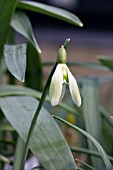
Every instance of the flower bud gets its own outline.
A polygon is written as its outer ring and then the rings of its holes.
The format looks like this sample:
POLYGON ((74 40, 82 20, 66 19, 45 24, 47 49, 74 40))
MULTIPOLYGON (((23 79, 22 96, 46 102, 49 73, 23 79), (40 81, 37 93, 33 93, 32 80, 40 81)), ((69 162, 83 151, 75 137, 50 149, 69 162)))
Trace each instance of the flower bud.
POLYGON ((60 63, 65 64, 67 60, 67 54, 66 50, 63 45, 62 45, 60 49, 58 51, 57 59, 58 63, 60 63))

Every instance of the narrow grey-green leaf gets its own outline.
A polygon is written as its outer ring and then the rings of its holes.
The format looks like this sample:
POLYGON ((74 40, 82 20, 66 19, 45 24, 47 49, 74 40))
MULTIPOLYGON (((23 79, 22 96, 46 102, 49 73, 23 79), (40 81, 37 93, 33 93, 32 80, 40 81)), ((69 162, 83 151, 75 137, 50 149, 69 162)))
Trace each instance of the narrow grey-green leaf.
POLYGON ((17 2, 17 0, 10 0, 10 4, 9 1, 5 0, 0 0, 0 61, 2 56, 3 51, 3 47, 7 39, 8 32, 10 24, 11 19, 15 9, 17 2))
MULTIPOLYGON (((9 85, 0 85, 0 97, 10 96, 14 95, 13 96, 17 95, 15 96, 20 95, 18 96, 22 95, 20 96, 24 95, 25 97, 25 95, 34 97, 40 100, 40 99, 42 95, 42 93, 38 91, 34 90, 33 89, 21 86, 9 85)), ((69 106, 64 103, 60 103, 58 106, 64 109, 69 112, 74 114, 78 116, 80 116, 80 114, 78 114, 78 111, 74 109, 70 106, 69 106)), ((46 102, 50 102, 48 95, 45 100, 46 102)))
MULTIPOLYGON (((13 96, 11 95, 16 96, 14 95, 18 96, 17 95, 21 96, 24 95, 25 97, 25 95, 34 97, 38 99, 40 99, 42 94, 41 92, 34 90, 23 86, 19 86, 15 85, 17 86, 13 85, 0 85, 0 97, 13 96)), ((49 98, 48 99, 49 101, 49 98)))
POLYGON ((88 133, 76 126, 72 124, 61 118, 57 116, 54 116, 55 118, 69 126, 76 130, 84 135, 94 144, 101 156, 101 158, 102 158, 107 169, 107 170, 111 170, 113 168, 109 160, 107 155, 101 145, 97 142, 95 138, 93 137, 88 133))
MULTIPOLYGON (((99 70, 108 71, 107 67, 103 66, 100 64, 90 62, 86 62, 76 61, 77 62, 74 61, 72 62, 68 62, 67 65, 73 67, 71 66, 78 67, 87 68, 91 69, 95 69, 99 70)), ((52 62, 48 62, 44 63, 44 61, 42 66, 46 67, 44 66, 50 66, 54 64, 56 62, 54 62, 50 61, 52 62)))
POLYGON ((26 14, 20 11, 17 12, 16 11, 12 19, 11 24, 11 25, 13 28, 15 30, 29 40, 30 43, 31 41, 31 43, 35 48, 40 55, 41 51, 41 50, 38 44, 37 43, 37 42, 33 33, 32 27, 29 19, 26 14))
POLYGON ((29 2, 23 1, 19 2, 18 1, 18 5, 17 7, 21 9, 24 9, 33 11, 47 15, 58 19, 62 20, 71 24, 76 25, 82 27, 83 25, 82 23, 76 15, 72 14, 72 13, 62 9, 48 5, 42 4, 42 3, 27 1, 29 2))
POLYGON ((21 137, 19 135, 18 139, 15 152, 13 166, 13 170, 20 170, 21 160, 22 162, 21 158, 22 159, 21 155, 22 155, 24 151, 25 143, 21 137))
POLYGON ((28 87, 39 90, 40 91, 42 91, 42 80, 43 76, 42 73, 41 60, 40 55, 31 43, 28 43, 27 50, 27 61, 26 74, 26 78, 25 85, 28 87))
POLYGON ((16 45, 5 45, 4 51, 4 55, 7 67, 8 67, 8 69, 11 73, 13 75, 18 79, 23 82, 25 78, 26 62, 26 46, 27 48, 26 44, 20 44, 16 45))
POLYGON ((109 58, 105 56, 100 55, 99 57, 98 55, 98 59, 102 65, 107 67, 108 68, 112 71, 113 71, 113 59, 109 58))
MULTIPOLYGON (((76 170, 76 166, 73 158, 69 148, 58 126, 50 114, 43 108, 42 108, 38 118, 38 120, 35 128, 33 134, 30 144, 30 148, 32 151, 38 158, 41 163, 45 168, 47 170, 72 170, 76 170)), ((34 114, 35 114, 38 103, 39 102, 35 99, 31 97, 25 97, 19 96, 17 97, 5 97, 0 99, 0 105, 2 110, 6 117, 9 121, 14 127, 25 142, 26 140, 30 125, 32 119, 34 114)))
POLYGON ((13 126, 8 123, 2 123, 1 121, 0 126, 0 131, 14 131, 16 130, 12 127, 13 126))
MULTIPOLYGON (((101 157, 99 153, 97 151, 91 150, 85 148, 77 147, 72 147, 70 148, 72 152, 81 153, 88 155, 90 155, 96 157, 101 157)), ((108 156, 109 159, 112 163, 113 161, 113 157, 112 156, 108 156)))

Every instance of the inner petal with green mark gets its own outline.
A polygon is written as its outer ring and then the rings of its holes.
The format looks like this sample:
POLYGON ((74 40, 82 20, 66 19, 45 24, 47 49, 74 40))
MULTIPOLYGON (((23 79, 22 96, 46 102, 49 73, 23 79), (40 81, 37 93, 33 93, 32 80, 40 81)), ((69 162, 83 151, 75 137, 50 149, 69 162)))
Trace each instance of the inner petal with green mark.
POLYGON ((68 79, 68 75, 67 68, 65 64, 62 64, 62 69, 63 79, 64 83, 68 84, 69 83, 68 79))

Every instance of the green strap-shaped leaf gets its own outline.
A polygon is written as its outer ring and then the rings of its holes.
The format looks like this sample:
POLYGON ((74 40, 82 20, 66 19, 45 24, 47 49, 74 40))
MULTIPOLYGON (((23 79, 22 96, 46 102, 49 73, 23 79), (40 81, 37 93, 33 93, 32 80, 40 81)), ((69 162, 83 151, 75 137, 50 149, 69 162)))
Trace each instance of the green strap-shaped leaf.
MULTIPOLYGON (((15 96, 19 95, 23 96, 22 95, 26 96, 25 95, 34 97, 40 100, 40 99, 42 95, 42 93, 40 92, 26 87, 14 85, 0 85, 0 97, 13 96, 11 95, 15 96)), ((74 109, 76 108, 73 109, 71 106, 69 106, 63 103, 60 103, 59 106, 60 107, 71 113, 76 114, 74 115, 80 116, 80 114, 77 114, 81 111, 77 112, 79 111, 74 109)), ((49 97, 46 97, 46 101, 45 99, 46 102, 50 102, 49 97)))
POLYGON ((15 9, 17 2, 17 0, 10 0, 10 2, 6 0, 0 0, 0 58, 2 57, 3 49, 3 47, 7 39, 8 31, 10 25, 11 19, 15 9))
POLYGON ((8 123, 0 123, 0 131, 14 131, 15 129, 8 123))
POLYGON ((20 96, 24 95, 25 97, 25 95, 34 97, 38 99, 40 99, 42 94, 41 92, 31 89, 26 87, 14 85, 0 85, 0 97, 13 96, 11 95, 16 96, 14 95, 18 96, 16 95, 22 95, 20 96))
POLYGON ((97 142, 95 138, 93 137, 88 133, 76 126, 72 124, 57 116, 54 116, 55 118, 69 126, 81 133, 85 136, 94 144, 101 156, 101 158, 102 158, 107 169, 108 170, 112 170, 113 168, 109 160, 107 155, 101 145, 97 142))
POLYGON ((17 7, 21 9, 24 9, 33 11, 47 15, 58 19, 62 20, 71 24, 76 25, 82 27, 83 25, 82 23, 76 15, 72 14, 72 13, 62 9, 48 5, 42 4, 43 3, 34 2, 28 1, 30 2, 22 1, 20 2, 18 2, 18 6, 17 7))
MULTIPOLYGON (((34 154, 38 157, 39 160, 46 170, 76 170, 76 166, 73 158, 69 148, 58 126, 55 121, 49 113, 43 108, 42 108, 38 118, 37 123, 32 136, 30 144, 30 148, 34 154)), ((6 97, 0 98, 0 105, 3 112, 8 120, 14 127, 25 142, 27 137, 31 121, 36 111, 37 106, 39 102, 35 99, 31 97, 25 97, 19 96, 17 97, 6 97)))
MULTIPOLYGON (((100 70, 107 71, 108 71, 108 68, 104 66, 101 65, 101 64, 89 62, 86 62, 82 61, 84 62, 78 61, 71 61, 73 62, 68 62, 67 65, 73 67, 71 66, 78 67, 87 68, 100 70)), ((49 61, 51 62, 43 62, 43 65, 44 67, 54 65, 55 62, 49 61)))
POLYGON ((22 155, 24 151, 25 143, 21 137, 19 135, 18 140, 16 146, 16 148, 14 158, 13 166, 13 170, 20 170, 21 160, 22 162, 22 156, 20 155, 22 155))
POLYGON ((17 13, 16 11, 12 19, 11 24, 11 25, 13 28, 15 30, 29 40, 30 44, 31 43, 40 55, 41 51, 41 50, 38 44, 37 43, 33 33, 32 27, 30 22, 29 19, 25 13, 18 11, 17 13))
POLYGON ((106 66, 108 68, 112 71, 113 71, 113 59, 111 59, 105 56, 98 56, 98 59, 102 65, 106 66))
POLYGON ((5 45, 4 51, 4 55, 5 59, 8 69, 11 73, 13 75, 18 79, 23 82, 25 78, 26 62, 26 44, 19 44, 17 45, 5 45))
POLYGON ((14 15, 11 23, 12 28, 18 32, 22 35, 29 41, 27 49, 27 60, 26 77, 26 85, 33 88, 40 90, 41 85, 41 76, 37 76, 40 75, 42 72, 40 65, 41 67, 41 61, 40 57, 41 51, 39 45, 38 45, 33 33, 32 27, 29 19, 26 14, 20 11, 14 13, 16 14, 14 15), (39 80, 40 78, 40 81, 37 80, 39 80))
POLYGON ((41 65, 40 55, 31 43, 28 43, 27 50, 27 61, 26 74, 26 78, 25 85, 28 87, 41 91, 42 89, 42 76, 43 78, 42 71, 42 66, 41 68, 42 63, 41 65))

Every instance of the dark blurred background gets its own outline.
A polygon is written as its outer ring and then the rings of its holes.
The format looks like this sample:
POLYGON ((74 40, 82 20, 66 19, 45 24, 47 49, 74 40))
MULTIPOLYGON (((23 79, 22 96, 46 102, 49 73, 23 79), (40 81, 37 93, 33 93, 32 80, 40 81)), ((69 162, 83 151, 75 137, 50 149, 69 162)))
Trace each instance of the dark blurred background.
MULTIPOLYGON (((78 16, 82 21, 84 23, 85 29, 95 29, 100 30, 98 29, 107 30, 113 30, 113 0, 40 0, 36 1, 36 0, 34 1, 39 2, 52 5, 63 8, 72 12, 78 16)), ((36 13, 33 13, 29 12, 28 14, 29 16, 32 20, 33 24, 40 25, 40 26, 47 25, 48 27, 52 27, 54 26, 59 27, 59 23, 61 27, 66 26, 66 28, 71 27, 73 27, 69 24, 66 24, 63 22, 56 20, 52 19, 54 18, 43 16, 45 15, 38 15, 38 17, 36 13)))

